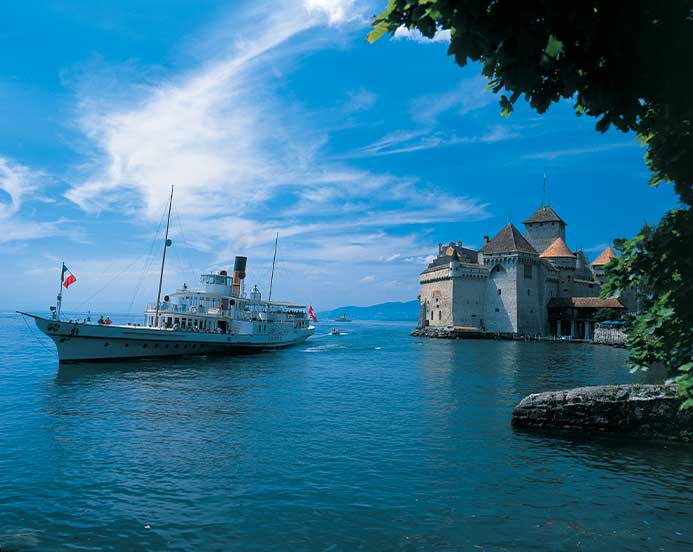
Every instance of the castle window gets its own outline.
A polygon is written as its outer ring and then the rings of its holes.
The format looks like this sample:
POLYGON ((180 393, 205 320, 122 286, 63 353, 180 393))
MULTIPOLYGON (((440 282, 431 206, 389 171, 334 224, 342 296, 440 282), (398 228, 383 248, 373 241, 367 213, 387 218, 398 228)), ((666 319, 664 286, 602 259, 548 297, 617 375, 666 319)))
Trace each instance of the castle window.
POLYGON ((496 308, 495 311, 498 312, 499 312, 499 308, 496 308))
POLYGON ((524 278, 527 279, 532 279, 532 263, 530 262, 525 262, 524 265, 524 278))
POLYGON ((442 311, 439 311, 439 320, 442 320, 442 311))
POLYGON ((531 295, 531 291, 529 288, 527 291, 527 295, 529 296, 531 295))

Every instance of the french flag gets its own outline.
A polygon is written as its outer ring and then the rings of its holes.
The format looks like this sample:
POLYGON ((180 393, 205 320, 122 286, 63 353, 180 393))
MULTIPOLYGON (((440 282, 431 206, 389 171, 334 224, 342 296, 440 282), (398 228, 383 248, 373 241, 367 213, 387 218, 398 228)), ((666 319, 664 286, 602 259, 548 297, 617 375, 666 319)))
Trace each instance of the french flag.
POLYGON ((63 262, 62 270, 62 274, 61 279, 63 287, 67 288, 71 285, 77 280, 75 276, 71 273, 65 264, 63 262), (67 278, 66 276, 67 273, 67 278))

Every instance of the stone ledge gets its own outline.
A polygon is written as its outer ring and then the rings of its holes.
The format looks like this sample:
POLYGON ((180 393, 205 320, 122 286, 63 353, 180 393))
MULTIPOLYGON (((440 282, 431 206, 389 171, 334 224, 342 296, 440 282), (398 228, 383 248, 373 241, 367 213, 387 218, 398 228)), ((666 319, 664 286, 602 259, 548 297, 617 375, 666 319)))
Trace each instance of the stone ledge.
POLYGON ((682 399, 678 396, 676 385, 639 385, 635 384, 576 388, 567 390, 534 394, 525 397, 513 410, 512 423, 515 428, 535 428, 610 432, 651 439, 693 442, 693 410, 681 411, 682 399))

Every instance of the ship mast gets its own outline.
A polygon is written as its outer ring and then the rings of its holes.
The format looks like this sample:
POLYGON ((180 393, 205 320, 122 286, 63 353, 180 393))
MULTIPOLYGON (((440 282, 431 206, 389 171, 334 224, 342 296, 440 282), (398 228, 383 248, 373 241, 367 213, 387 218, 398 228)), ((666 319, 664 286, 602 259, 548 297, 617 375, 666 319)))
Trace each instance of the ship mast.
POLYGON ((164 269, 167 247, 171 244, 168 238, 173 194, 174 187, 172 184, 168 210, 167 221, 161 267, 156 306, 156 311, 154 319, 154 327, 159 327, 159 318, 160 302, 164 269))
POLYGON ((278 233, 277 231, 275 242, 274 254, 272 267, 270 284, 268 302, 271 302, 272 293, 273 279, 275 268, 277 250, 278 238, 278 233))

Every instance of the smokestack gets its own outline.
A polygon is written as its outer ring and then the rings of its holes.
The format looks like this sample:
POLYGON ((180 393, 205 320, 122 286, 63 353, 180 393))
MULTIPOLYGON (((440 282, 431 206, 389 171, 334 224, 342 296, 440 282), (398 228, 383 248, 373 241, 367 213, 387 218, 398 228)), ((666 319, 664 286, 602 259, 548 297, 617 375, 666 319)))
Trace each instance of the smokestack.
POLYGON ((247 257, 243 256, 236 256, 234 263, 232 281, 232 291, 234 295, 239 296, 241 295, 241 282, 245 279, 246 275, 246 269, 247 257))

